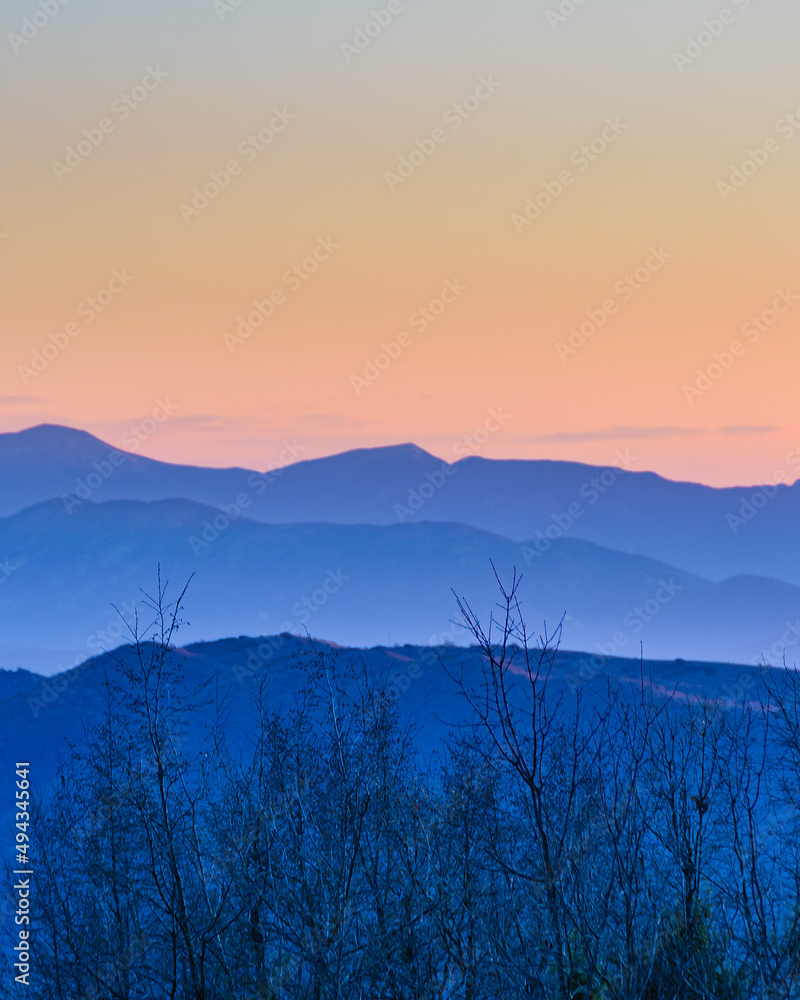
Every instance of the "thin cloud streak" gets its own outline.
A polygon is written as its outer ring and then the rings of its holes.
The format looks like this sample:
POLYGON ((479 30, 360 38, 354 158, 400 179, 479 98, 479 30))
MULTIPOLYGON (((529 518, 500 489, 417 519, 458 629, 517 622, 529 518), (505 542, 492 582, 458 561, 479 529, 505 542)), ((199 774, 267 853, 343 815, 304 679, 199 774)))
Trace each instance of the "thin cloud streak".
POLYGON ((645 440, 660 438, 697 436, 707 434, 741 435, 777 433, 782 429, 778 426, 738 425, 720 428, 684 427, 655 427, 651 428, 631 427, 619 427, 583 432, 561 432, 533 437, 530 441, 544 443, 578 443, 596 441, 645 440))

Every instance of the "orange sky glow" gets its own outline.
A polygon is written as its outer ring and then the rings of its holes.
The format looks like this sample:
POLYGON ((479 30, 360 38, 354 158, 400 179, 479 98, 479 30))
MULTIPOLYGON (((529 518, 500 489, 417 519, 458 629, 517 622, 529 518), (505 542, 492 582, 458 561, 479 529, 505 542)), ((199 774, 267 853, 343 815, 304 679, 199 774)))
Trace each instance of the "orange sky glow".
POLYGON ((50 421, 80 427, 116 444, 167 399, 171 415, 142 441, 142 453, 170 461, 266 468, 291 440, 310 458, 354 448, 412 441, 447 460, 497 409, 507 416, 478 453, 494 458, 557 458, 609 465, 627 448, 639 469, 719 485, 775 481, 800 443, 796 398, 800 353, 800 192, 800 77, 794 44, 800 19, 797 3, 732 1, 720 27, 720 4, 679 0, 660 11, 626 0, 584 4, 565 16, 553 2, 340 4, 200 3, 188 10, 153 0, 65 5, 45 21, 32 0, 14 0, 4 7, 3 134, 11 139, 0 198, 0 343, 0 432, 50 421))

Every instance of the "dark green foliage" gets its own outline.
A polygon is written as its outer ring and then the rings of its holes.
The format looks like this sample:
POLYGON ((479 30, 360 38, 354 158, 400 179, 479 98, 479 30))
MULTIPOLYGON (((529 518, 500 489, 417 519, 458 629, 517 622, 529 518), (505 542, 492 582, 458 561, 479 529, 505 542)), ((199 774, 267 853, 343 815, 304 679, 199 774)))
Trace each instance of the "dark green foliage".
POLYGON ((746 995, 743 981, 738 981, 732 969, 724 960, 726 949, 713 930, 711 907, 707 904, 697 904, 688 921, 682 909, 665 915, 652 955, 644 956, 642 966, 641 1000, 725 1000, 738 1000, 746 995))

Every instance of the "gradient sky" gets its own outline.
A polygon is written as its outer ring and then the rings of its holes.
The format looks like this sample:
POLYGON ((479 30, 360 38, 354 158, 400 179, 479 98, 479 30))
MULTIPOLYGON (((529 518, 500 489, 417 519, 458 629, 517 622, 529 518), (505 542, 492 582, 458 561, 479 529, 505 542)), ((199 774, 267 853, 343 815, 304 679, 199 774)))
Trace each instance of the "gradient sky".
POLYGON ((84 428, 116 444, 167 399, 173 413, 143 440, 142 453, 165 460, 265 468, 279 458, 285 440, 296 441, 306 459, 355 447, 412 441, 446 459, 498 409, 505 419, 475 451, 488 457, 563 458, 608 465, 626 448, 635 468, 717 485, 765 482, 787 470, 786 455, 800 444, 798 409, 800 294, 800 67, 797 58, 800 6, 795 0, 668 1, 588 0, 556 22, 557 0, 407 1, 356 55, 345 47, 386 2, 155 0, 69 0, 48 20, 37 0, 9 0, 3 5, 0 74, 4 182, 0 188, 0 343, 0 431, 48 421, 84 428), (285 296, 247 341, 225 344, 225 334, 277 288, 285 296), (189 222, 179 208, 234 159, 240 172, 189 222), (423 333, 409 321, 451 281, 464 290, 423 333), (566 169, 573 180, 529 226, 513 219, 566 169), (556 347, 610 299, 617 310, 570 355, 556 347), (481 76, 500 84, 456 130, 444 115, 475 92, 481 76), (328 238, 339 245, 295 290, 283 276, 328 238), (274 118, 274 109, 295 116, 266 147, 245 157, 239 147, 274 118), (115 270, 133 276, 99 315, 87 322, 86 302, 107 287, 115 270), (420 141, 434 152, 401 184, 386 178, 420 141), (625 126, 591 164, 574 153, 601 134, 609 119, 625 126), (73 321, 79 332, 32 376, 32 358, 73 321), (411 336, 373 382, 364 378, 365 367, 405 330, 411 336), (58 166, 87 130, 101 140, 69 174, 58 166), (654 259, 651 247, 670 255, 629 293, 618 283, 654 259), (738 190, 719 189, 750 151, 760 160, 738 190), (703 31, 701 54, 692 61, 675 59, 703 31), (123 118, 120 97, 148 95, 123 118), (26 18, 35 17, 33 38, 21 43, 26 18), (788 304, 769 314, 780 291, 788 304), (761 332, 746 324, 765 313, 761 332), (444 143, 424 142, 439 127, 444 143))

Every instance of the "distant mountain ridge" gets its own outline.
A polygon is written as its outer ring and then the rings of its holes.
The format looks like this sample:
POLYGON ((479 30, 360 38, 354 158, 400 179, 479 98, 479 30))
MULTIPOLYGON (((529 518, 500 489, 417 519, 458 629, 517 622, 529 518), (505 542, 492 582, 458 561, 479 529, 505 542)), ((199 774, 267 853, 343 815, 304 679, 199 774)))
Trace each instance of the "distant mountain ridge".
MULTIPOLYGON (((268 706, 287 711, 309 678, 309 668, 322 655, 337 670, 365 671, 368 677, 385 680, 405 721, 415 724, 415 745, 427 755, 461 725, 468 723, 471 716, 454 679, 463 673, 468 687, 478 682, 483 657, 478 647, 416 646, 348 648, 317 639, 283 635, 246 636, 178 646, 175 653, 183 665, 187 692, 208 684, 207 690, 217 690, 225 705, 227 739, 244 745, 255 728, 256 690, 264 682, 268 706)), ((14 760, 30 761, 40 795, 54 776, 58 756, 71 754, 70 744, 83 744, 86 731, 103 719, 107 682, 121 679, 121 663, 133 663, 133 651, 126 645, 87 660, 80 668, 48 678, 20 671, 0 671, 0 728, 5 736, 0 747, 5 782, 12 780, 14 760)), ((736 664, 662 661, 600 656, 562 650, 557 653, 549 689, 553 699, 563 692, 567 712, 577 691, 585 699, 604 700, 607 682, 624 684, 643 675, 656 690, 670 692, 676 689, 689 697, 718 696, 731 705, 762 687, 759 668, 736 664)), ((512 682, 512 696, 524 700, 525 679, 512 682)), ((201 712, 194 739, 199 743, 205 721, 201 712)), ((12 803, 13 794, 2 801, 12 803)))
MULTIPOLYGON (((764 575, 800 586, 800 484, 720 489, 663 479, 654 473, 549 461, 493 460, 473 456, 448 464, 413 445, 357 450, 321 459, 301 461, 265 473, 247 469, 210 469, 164 463, 114 449, 86 433, 50 424, 0 436, 0 516, 8 516, 42 501, 74 495, 87 501, 184 499, 237 511, 237 516, 268 523, 396 524, 430 522, 457 522, 519 541, 529 540, 542 554, 563 537, 580 538, 609 548, 660 560, 716 582, 737 574, 764 575)), ((786 458, 791 471, 800 474, 800 450, 786 458)), ((290 462, 292 448, 284 449, 290 462)))
POLYGON ((263 524, 185 500, 85 502, 69 513, 61 500, 52 500, 0 521, 0 552, 7 553, 11 574, 0 588, 0 666, 64 667, 124 641, 126 633, 112 604, 130 621, 145 589, 152 593, 159 564, 175 588, 195 574, 188 592, 186 642, 227 635, 309 631, 346 646, 464 642, 463 633, 452 623, 457 611, 453 589, 488 617, 499 597, 491 566, 508 582, 515 568, 523 573, 520 592, 530 629, 553 628, 565 614, 563 645, 618 655, 635 655, 642 641, 647 657, 751 661, 769 648, 771 661, 780 660, 782 636, 790 654, 800 630, 800 588, 768 578, 740 575, 717 584, 657 560, 616 551, 579 539, 561 538, 540 553, 530 541, 522 543, 460 523, 430 522, 389 525, 339 525, 327 523, 263 524), (54 655, 44 665, 40 648, 49 648, 54 655), (36 648, 27 659, 18 654, 27 646, 36 648))

